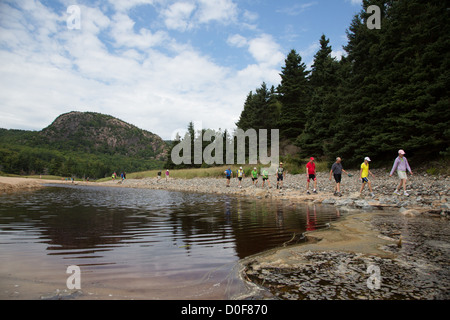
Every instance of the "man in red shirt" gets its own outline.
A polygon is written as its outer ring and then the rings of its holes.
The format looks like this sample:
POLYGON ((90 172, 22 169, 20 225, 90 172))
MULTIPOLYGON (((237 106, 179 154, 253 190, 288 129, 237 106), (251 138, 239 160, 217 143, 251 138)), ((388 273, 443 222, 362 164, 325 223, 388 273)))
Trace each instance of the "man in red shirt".
POLYGON ((317 193, 316 189, 317 185, 316 171, 316 167, 314 162, 314 158, 312 157, 311 157, 309 162, 306 164, 306 168, 307 186, 307 194, 310 194, 309 187, 310 181, 313 180, 314 182, 314 186, 313 193, 317 193))

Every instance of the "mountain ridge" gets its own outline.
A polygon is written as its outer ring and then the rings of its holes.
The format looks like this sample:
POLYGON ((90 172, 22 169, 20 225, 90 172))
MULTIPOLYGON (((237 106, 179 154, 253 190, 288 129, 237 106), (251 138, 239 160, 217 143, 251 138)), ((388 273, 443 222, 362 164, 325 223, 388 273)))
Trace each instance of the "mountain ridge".
POLYGON ((33 131, 9 129, 0 129, 0 172, 15 174, 48 174, 62 176, 101 178, 108 176, 115 171, 141 171, 155 169, 161 169, 168 156, 169 146, 160 136, 112 116, 94 112, 86 112, 73 111, 59 115, 48 127, 38 131, 33 131))

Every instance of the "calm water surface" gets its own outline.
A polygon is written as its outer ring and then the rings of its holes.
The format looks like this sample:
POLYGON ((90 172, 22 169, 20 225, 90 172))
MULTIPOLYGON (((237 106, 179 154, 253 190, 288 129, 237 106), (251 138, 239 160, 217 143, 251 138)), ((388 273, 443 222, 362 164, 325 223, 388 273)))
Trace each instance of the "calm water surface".
POLYGON ((91 299, 229 299, 245 292, 249 289, 237 278, 237 260, 277 247, 308 230, 313 230, 339 218, 339 213, 333 208, 289 204, 283 201, 259 200, 221 195, 207 195, 156 190, 69 186, 51 186, 41 190, 0 195, 0 299, 33 299, 59 297, 66 293, 67 267, 75 264, 81 268, 81 291, 65 298, 91 299))

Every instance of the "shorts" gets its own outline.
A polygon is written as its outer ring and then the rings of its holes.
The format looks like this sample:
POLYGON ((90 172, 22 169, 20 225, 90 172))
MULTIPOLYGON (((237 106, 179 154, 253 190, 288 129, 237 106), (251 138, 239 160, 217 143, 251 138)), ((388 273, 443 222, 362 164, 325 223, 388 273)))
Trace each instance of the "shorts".
POLYGON ((368 178, 367 177, 363 177, 365 178, 362 178, 362 183, 364 183, 364 184, 369 182, 368 178))
POLYGON ((336 183, 340 183, 341 182, 342 174, 334 174, 334 178, 336 182, 336 183))
POLYGON ((317 179, 315 175, 316 174, 309 174, 307 181, 310 182, 310 180, 316 181, 317 179))
POLYGON ((269 178, 264 178, 263 176, 263 181, 269 180, 267 179, 269 178))
POLYGON ((231 176, 226 176, 226 179, 229 180, 231 179, 231 176))
POLYGON ((398 175, 400 179, 407 179, 407 176, 406 171, 397 171, 398 175))
POLYGON ((259 179, 257 178, 252 177, 252 181, 257 181, 259 179))
POLYGON ((283 181, 283 175, 277 175, 277 181, 283 181))
POLYGON ((239 181, 242 181, 242 177, 238 177, 239 181))

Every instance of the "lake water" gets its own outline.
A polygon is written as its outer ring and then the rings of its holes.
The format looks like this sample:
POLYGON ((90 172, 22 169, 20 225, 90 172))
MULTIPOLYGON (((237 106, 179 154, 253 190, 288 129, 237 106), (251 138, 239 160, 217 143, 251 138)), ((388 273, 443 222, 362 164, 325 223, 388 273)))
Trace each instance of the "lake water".
POLYGON ((36 191, 0 195, 0 299, 74 298, 79 299, 230 299, 249 292, 249 288, 237 276, 239 259, 277 247, 290 240, 299 241, 303 232, 317 229, 339 218, 339 214, 334 207, 310 206, 270 200, 141 189, 111 188, 55 185, 36 191), (68 267, 74 265, 80 268, 81 291, 67 291, 66 281, 70 275, 66 273, 68 267))

